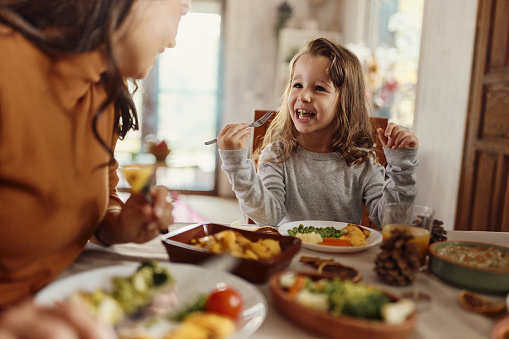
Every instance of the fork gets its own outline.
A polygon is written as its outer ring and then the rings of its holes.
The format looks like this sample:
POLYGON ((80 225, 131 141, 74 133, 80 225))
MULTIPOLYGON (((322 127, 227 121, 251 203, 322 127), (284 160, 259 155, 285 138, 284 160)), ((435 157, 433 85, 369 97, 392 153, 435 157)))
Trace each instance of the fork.
MULTIPOLYGON (((248 127, 255 127, 253 128, 259 127, 265 124, 270 117, 274 114, 274 111, 269 111, 257 120, 249 124, 248 127)), ((205 145, 209 145, 213 144, 217 142, 217 139, 215 139, 205 142, 205 145)))

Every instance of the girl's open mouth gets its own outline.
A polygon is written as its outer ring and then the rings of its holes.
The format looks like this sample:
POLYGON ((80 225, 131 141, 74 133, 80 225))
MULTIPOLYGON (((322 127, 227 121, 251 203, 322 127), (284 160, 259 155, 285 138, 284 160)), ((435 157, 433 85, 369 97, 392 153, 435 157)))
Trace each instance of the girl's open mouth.
POLYGON ((315 113, 305 110, 301 109, 297 109, 297 111, 296 112, 299 119, 310 119, 315 117, 316 115, 315 113))

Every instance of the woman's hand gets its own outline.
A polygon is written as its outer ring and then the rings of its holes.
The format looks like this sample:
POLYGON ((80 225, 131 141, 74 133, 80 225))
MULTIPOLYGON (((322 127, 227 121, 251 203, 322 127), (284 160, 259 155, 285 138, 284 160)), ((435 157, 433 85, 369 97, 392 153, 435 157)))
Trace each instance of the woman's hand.
POLYGON ((151 202, 148 201, 144 193, 133 193, 126 202, 121 210, 109 212, 114 217, 108 217, 108 222, 104 222, 100 225, 95 234, 100 243, 107 245, 130 242, 141 243, 147 242, 157 236, 162 232, 167 233, 169 224, 170 225, 175 221, 172 214, 173 206, 169 197, 169 191, 166 187, 160 186, 155 186, 150 189, 151 202))
POLYGON ((218 147, 222 150, 235 150, 247 148, 247 142, 251 134, 251 129, 248 128, 249 123, 242 123, 238 124, 229 124, 224 127, 219 134, 217 138, 218 147))
POLYGON ((148 202, 144 193, 132 194, 125 204, 119 217, 116 229, 116 233, 121 233, 116 236, 117 242, 129 242, 142 243, 150 240, 159 235, 161 231, 167 233, 169 225, 173 223, 174 219, 172 214, 173 206, 169 197, 169 191, 166 187, 160 186, 151 187, 150 194, 153 203, 148 202))
POLYGON ((112 328, 101 323, 90 314, 83 308, 77 305, 64 304, 53 307, 44 307, 35 305, 32 301, 24 301, 18 305, 10 307, 0 312, 0 339, 99 339, 115 339, 117 337, 112 328))
POLYGON ((385 130, 379 127, 377 130, 378 137, 381 142, 383 147, 386 148, 398 149, 405 148, 418 148, 418 138, 408 129, 404 127, 397 125, 393 123, 390 123, 385 130))

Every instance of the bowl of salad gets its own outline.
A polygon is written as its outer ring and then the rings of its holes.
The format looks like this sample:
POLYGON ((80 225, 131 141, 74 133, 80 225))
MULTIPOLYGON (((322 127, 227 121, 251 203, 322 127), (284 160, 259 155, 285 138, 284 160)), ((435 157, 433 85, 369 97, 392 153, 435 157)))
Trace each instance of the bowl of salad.
POLYGON ((296 271, 283 271, 273 276, 270 281, 270 289, 273 301, 278 312, 297 325, 315 333, 331 339, 366 339, 370 338, 385 339, 406 339, 410 337, 416 324, 418 316, 413 301, 399 298, 368 284, 343 281, 328 274, 324 274, 296 271))

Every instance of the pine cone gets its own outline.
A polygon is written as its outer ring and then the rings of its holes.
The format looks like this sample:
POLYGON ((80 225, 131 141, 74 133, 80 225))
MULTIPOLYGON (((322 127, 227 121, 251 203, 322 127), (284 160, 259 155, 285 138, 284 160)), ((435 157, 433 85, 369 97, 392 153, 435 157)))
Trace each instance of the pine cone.
POLYGON ((446 241, 447 239, 447 232, 442 225, 443 225, 443 222, 439 220, 435 219, 434 218, 431 234, 430 240, 430 244, 431 244, 438 241, 446 241))
POLYGON ((396 229, 391 232, 391 237, 383 242, 381 246, 382 252, 378 254, 375 263, 375 271, 380 279, 392 285, 402 286, 411 284, 415 281, 417 272, 420 266, 418 245, 408 242, 414 237, 403 230, 396 229))

